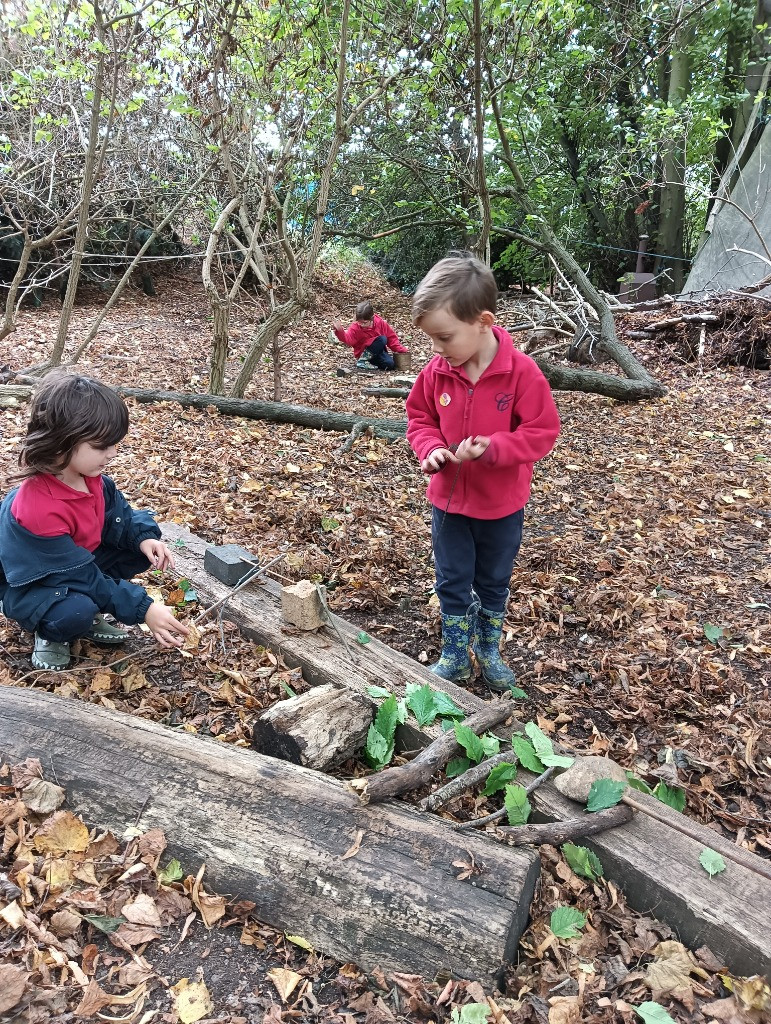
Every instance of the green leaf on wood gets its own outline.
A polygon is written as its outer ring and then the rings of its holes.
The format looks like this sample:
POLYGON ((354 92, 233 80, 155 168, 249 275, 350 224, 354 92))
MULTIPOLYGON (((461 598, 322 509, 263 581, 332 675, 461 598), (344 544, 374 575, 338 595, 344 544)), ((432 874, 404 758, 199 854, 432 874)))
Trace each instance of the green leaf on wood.
POLYGON ((590 789, 586 806, 588 812, 595 812, 612 807, 619 803, 628 783, 605 778, 596 780, 592 785, 590 789))
POLYGON ((487 796, 491 795, 504 788, 506 784, 511 782, 516 778, 517 772, 517 766, 511 763, 503 762, 493 767, 487 778, 485 786, 482 793, 487 796))
POLYGON ((580 931, 586 924, 585 914, 573 907, 563 906, 555 909, 552 913, 550 919, 550 929, 557 938, 569 940, 580 936, 580 931))
POLYGON ((466 757, 459 757, 450 760, 445 769, 445 774, 448 779, 456 777, 462 774, 471 767, 471 761, 466 757))
POLYGON ((469 1003, 459 1007, 455 1007, 451 1012, 451 1018, 452 1024, 485 1024, 490 1014, 490 1006, 486 1003, 469 1003))
POLYGON ((542 774, 546 768, 538 757, 532 744, 529 740, 519 734, 512 737, 512 745, 515 753, 522 767, 538 775, 542 774))
POLYGON ((455 735, 459 744, 473 763, 478 763, 485 757, 485 751, 484 746, 480 738, 467 726, 460 723, 456 723, 454 729, 455 735))
POLYGON ((413 689, 408 694, 406 698, 407 707, 412 711, 421 726, 431 725, 438 714, 433 690, 427 684, 413 689))
POLYGON ((545 767, 569 767, 573 764, 574 758, 563 755, 559 755, 554 752, 552 742, 540 728, 534 722, 530 722, 525 725, 525 732, 530 739, 537 756, 545 767))
POLYGON ((579 875, 593 881, 603 876, 602 864, 594 853, 586 847, 575 845, 571 843, 566 843, 560 848, 567 862, 572 870, 579 875))
POLYGON ((371 640, 371 638, 366 632, 362 630, 357 633, 356 639, 359 644, 364 645, 368 644, 371 640))
POLYGON ((383 702, 378 710, 374 721, 374 725, 378 732, 388 741, 392 741, 394 736, 399 717, 398 703, 395 696, 391 695, 383 702))
POLYGON ((726 864, 724 859, 720 853, 709 848, 705 848, 701 853, 699 859, 701 865, 708 874, 712 877, 726 870, 726 864))
POLYGON ((448 694, 441 690, 434 690, 433 693, 435 706, 438 715, 443 716, 462 719, 465 717, 465 713, 452 699, 448 694))
POLYGON ((635 790, 651 795, 653 791, 649 785, 643 780, 638 777, 632 772, 627 770, 625 773, 630 787, 635 790))
POLYGON ((686 794, 684 790, 678 787, 671 787, 660 781, 653 791, 653 795, 661 802, 674 809, 680 812, 684 811, 686 803, 686 794))
POLYGON ((489 757, 499 753, 500 749, 500 740, 495 736, 490 733, 485 733, 479 737, 483 747, 485 755, 489 757))
POLYGON ((382 687, 374 685, 366 687, 366 693, 373 698, 386 698, 391 696, 391 691, 382 687))
POLYGON ((365 749, 365 757, 369 765, 378 771, 388 764, 393 756, 394 748, 393 742, 386 739, 378 730, 373 723, 369 727, 365 749))
POLYGON ((504 802, 507 813, 509 825, 516 826, 525 824, 529 817, 531 809, 531 805, 528 799, 526 791, 521 785, 506 785, 504 802))

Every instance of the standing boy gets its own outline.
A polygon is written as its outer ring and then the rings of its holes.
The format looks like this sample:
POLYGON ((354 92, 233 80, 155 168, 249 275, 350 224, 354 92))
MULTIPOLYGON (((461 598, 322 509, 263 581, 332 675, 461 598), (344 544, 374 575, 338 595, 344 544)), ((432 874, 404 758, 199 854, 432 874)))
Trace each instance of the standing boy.
POLYGON ((502 659, 499 645, 513 565, 521 542, 524 508, 529 496, 534 462, 550 452, 559 433, 559 418, 548 383, 535 362, 515 348, 510 334, 494 324, 498 290, 492 273, 480 260, 464 255, 440 260, 419 284, 413 300, 413 322, 431 338, 435 355, 417 377, 406 402, 408 418, 407 437, 425 473, 432 475, 426 493, 433 507, 432 530, 436 585, 442 616, 442 654, 431 670, 444 679, 460 682, 471 676, 469 649, 472 645, 484 680, 491 689, 504 691, 515 683, 515 675, 502 659))
POLYGON ((404 353, 408 351, 401 343, 393 328, 381 317, 375 314, 371 302, 366 300, 357 304, 355 311, 355 320, 346 331, 340 321, 333 323, 333 330, 337 338, 344 344, 352 348, 359 366, 368 367, 389 371, 394 370, 393 352, 404 353))

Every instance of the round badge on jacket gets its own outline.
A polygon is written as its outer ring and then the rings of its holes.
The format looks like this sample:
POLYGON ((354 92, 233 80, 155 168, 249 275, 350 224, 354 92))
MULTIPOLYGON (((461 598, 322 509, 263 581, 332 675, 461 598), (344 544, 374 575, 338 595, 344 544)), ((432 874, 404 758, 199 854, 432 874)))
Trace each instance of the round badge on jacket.
POLYGON ((439 397, 439 402, 442 407, 445 407, 449 405, 451 401, 451 397, 448 393, 444 393, 439 397))

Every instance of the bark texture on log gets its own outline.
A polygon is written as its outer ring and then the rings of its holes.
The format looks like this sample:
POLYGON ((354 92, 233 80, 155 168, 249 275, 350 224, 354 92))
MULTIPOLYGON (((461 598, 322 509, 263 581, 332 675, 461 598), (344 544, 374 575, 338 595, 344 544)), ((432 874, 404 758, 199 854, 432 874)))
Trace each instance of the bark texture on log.
POLYGON ((406 420, 378 419, 360 415, 347 414, 278 402, 251 400, 208 394, 192 394, 167 391, 122 387, 115 389, 123 396, 143 403, 174 402, 186 407, 206 408, 211 406, 228 415, 267 420, 273 422, 298 424, 309 428, 333 431, 349 432, 358 424, 369 425, 377 436, 392 438, 404 436, 406 429, 406 420))
POLYGON ((171 852, 193 875, 204 861, 211 886, 256 902, 258 916, 272 926, 299 935, 339 959, 355 961, 364 968, 434 975, 438 970, 489 981, 503 962, 513 958, 526 922, 540 864, 534 852, 510 849, 484 836, 459 837, 441 820, 397 804, 368 809, 340 782, 315 772, 206 738, 175 731, 144 720, 39 691, 1 687, 0 760, 12 763, 36 756, 67 790, 69 805, 90 823, 120 833, 129 825, 165 830, 171 852), (483 870, 470 882, 458 880, 453 861, 472 858, 483 870), (343 860, 359 838, 359 851, 343 860))
POLYGON ((364 748, 369 727, 373 719, 373 703, 363 696, 347 688, 328 684, 313 688, 304 694, 278 702, 261 715, 253 726, 251 745, 257 752, 320 771, 341 763, 364 748))
POLYGON ((634 813, 631 808, 624 804, 619 804, 613 807, 591 814, 587 813, 579 817, 550 823, 532 824, 517 826, 499 826, 496 831, 507 844, 514 846, 550 844, 558 845, 600 833, 627 823, 632 819, 634 813))

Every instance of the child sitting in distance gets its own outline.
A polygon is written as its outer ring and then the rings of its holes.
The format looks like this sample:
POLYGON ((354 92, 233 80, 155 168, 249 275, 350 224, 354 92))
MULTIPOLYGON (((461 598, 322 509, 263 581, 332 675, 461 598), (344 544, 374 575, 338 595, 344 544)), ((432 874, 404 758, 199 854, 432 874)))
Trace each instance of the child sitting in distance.
POLYGON ((462 254, 441 260, 424 276, 413 297, 413 321, 432 339, 434 356, 420 373, 407 398, 407 437, 426 474, 431 474, 427 495, 432 505, 432 534, 437 592, 442 616, 442 653, 431 670, 444 679, 460 682, 471 676, 469 646, 473 648, 484 682, 493 690, 504 691, 514 685, 515 675, 501 658, 500 641, 513 564, 521 542, 524 508, 529 496, 534 462, 549 454, 559 433, 559 418, 548 383, 535 362, 515 348, 509 333, 494 324, 498 289, 492 273, 480 260, 462 254))
POLYGON ((145 589, 126 580, 151 567, 162 569, 175 564, 170 550, 160 540, 160 530, 149 513, 134 511, 109 477, 101 475, 116 453, 116 445, 128 433, 128 411, 122 399, 111 389, 88 377, 58 373, 46 376, 33 397, 27 434, 19 457, 20 471, 13 477, 22 482, 0 503, 0 612, 34 634, 33 664, 39 669, 61 671, 69 665, 71 643, 80 636, 101 644, 121 644, 129 634, 106 619, 104 612, 127 624, 145 623, 161 647, 181 646, 188 630, 167 607, 152 601, 145 589))
POLYGON ((353 349, 359 367, 374 367, 381 370, 392 371, 394 366, 393 352, 404 353, 408 351, 401 343, 392 327, 381 317, 375 314, 371 302, 366 300, 357 304, 355 311, 355 319, 346 332, 340 320, 333 323, 333 330, 339 341, 353 349))

